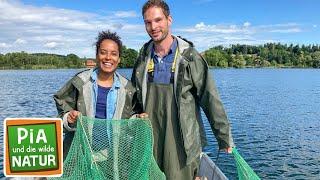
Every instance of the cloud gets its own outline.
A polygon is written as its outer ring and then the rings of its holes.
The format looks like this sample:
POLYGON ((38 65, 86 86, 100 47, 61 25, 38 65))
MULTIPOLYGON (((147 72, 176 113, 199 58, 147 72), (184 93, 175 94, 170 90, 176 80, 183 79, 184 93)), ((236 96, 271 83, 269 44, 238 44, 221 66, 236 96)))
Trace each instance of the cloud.
POLYGON ((198 29, 202 29, 206 27, 207 26, 203 23, 205 22, 200 22, 200 23, 195 25, 195 28, 198 29))
POLYGON ((277 33, 295 33, 303 31, 299 28, 291 28, 289 29, 279 29, 271 30, 268 32, 277 33))
POLYGON ((70 29, 89 30, 95 27, 97 25, 93 22, 88 21, 95 16, 94 14, 86 13, 70 10, 60 9, 48 7, 42 7, 42 8, 24 5, 17 2, 10 3, 6 1, 0 1, 0 20, 4 22, 21 24, 26 25, 33 25, 50 27, 52 26, 61 28, 66 29, 70 29))
POLYGON ((303 32, 302 25, 295 23, 274 24, 260 25, 253 25, 247 21, 241 24, 207 24, 203 22, 200 22, 191 27, 184 27, 178 28, 174 33, 179 34, 193 41, 197 48, 204 50, 210 47, 218 45, 222 45, 227 46, 231 44, 248 44, 252 45, 261 44, 272 42, 281 42, 281 39, 275 37, 279 34, 290 34, 303 32))
POLYGON ((181 29, 177 29, 180 31, 185 32, 195 33, 193 32, 201 32, 205 33, 205 32, 229 34, 236 33, 246 33, 247 31, 248 30, 244 28, 236 25, 207 25, 203 22, 200 22, 193 27, 181 29))
POLYGON ((24 4, 18 1, 12 1, 0 0, 0 22, 1 24, 0 39, 2 49, 6 48, 3 52, 21 51, 32 52, 42 52, 63 54, 74 53, 80 56, 85 56, 90 57, 95 55, 93 50, 89 55, 87 49, 93 49, 92 46, 99 31, 106 30, 116 31, 123 39, 125 45, 129 47, 138 49, 142 44, 133 43, 144 39, 146 40, 147 35, 142 33, 144 30, 143 24, 133 24, 128 22, 126 18, 133 18, 138 16, 134 11, 128 11, 106 12, 103 14, 111 14, 110 16, 73 10, 50 7, 40 7, 24 4), (20 46, 26 43, 28 43, 28 46, 20 46))
MULTIPOLYGON (((18 1, 12 1, 0 0, 0 49, 1 53, 17 51, 54 53, 59 54, 67 54, 74 53, 81 57, 94 57, 95 55, 93 44, 99 31, 106 30, 116 31, 122 39, 124 45, 131 48, 138 49, 149 39, 142 20, 138 23, 130 23, 138 20, 133 18, 139 18, 135 11, 116 11, 104 12, 101 14, 84 12, 75 10, 55 8, 46 6, 40 7, 24 4, 18 1), (28 46, 22 45, 27 43, 28 46)), ((284 35, 288 36, 303 32, 303 25, 295 23, 272 24, 260 25, 254 24, 248 20, 238 24, 224 23, 217 23, 217 24, 201 21, 192 25, 185 25, 172 29, 174 34, 180 35, 194 42, 194 43, 199 50, 203 50, 214 45, 247 44, 260 44, 268 42, 279 42, 284 35)), ((212 2, 212 0, 201 0, 198 2, 205 3, 212 2)), ((318 26, 313 25, 314 29, 318 26)))
POLYGON ((137 13, 134 11, 118 11, 114 13, 115 17, 124 18, 131 18, 138 17, 137 13))
POLYGON ((257 38, 250 35, 246 35, 238 34, 239 35, 233 34, 195 34, 187 36, 189 35, 182 36, 192 39, 193 42, 198 50, 202 51, 207 49, 211 47, 219 45, 228 46, 232 44, 245 44, 254 45, 267 43, 274 42, 280 42, 277 40, 273 39, 261 38, 257 38))
POLYGON ((265 25, 257 26, 257 28, 256 29, 261 32, 278 33, 297 33, 302 32, 302 30, 301 25, 300 25, 296 23, 286 23, 284 24, 279 24, 269 25, 265 25))
POLYGON ((209 32, 213 33, 234 34, 239 33, 248 34, 266 32, 270 32, 275 33, 273 32, 282 33, 293 33, 302 32, 302 31, 298 24, 293 23, 281 24, 267 25, 251 26, 251 22, 246 22, 241 26, 242 25, 230 24, 232 25, 220 24, 207 25, 203 22, 201 22, 192 27, 190 27, 179 29, 179 31, 186 32, 201 32, 206 33, 204 32, 211 33, 209 32))
POLYGON ((10 48, 11 46, 11 45, 4 43, 0 43, 0 48, 10 48))
POLYGON ((245 27, 248 27, 252 24, 250 22, 246 22, 242 25, 245 27))
POLYGON ((58 43, 56 42, 49 42, 45 44, 44 47, 52 49, 56 48, 58 45, 58 43))
POLYGON ((317 25, 315 24, 314 23, 313 28, 317 28, 317 25))
POLYGON ((26 44, 27 42, 27 41, 19 38, 13 43, 16 44, 26 44))

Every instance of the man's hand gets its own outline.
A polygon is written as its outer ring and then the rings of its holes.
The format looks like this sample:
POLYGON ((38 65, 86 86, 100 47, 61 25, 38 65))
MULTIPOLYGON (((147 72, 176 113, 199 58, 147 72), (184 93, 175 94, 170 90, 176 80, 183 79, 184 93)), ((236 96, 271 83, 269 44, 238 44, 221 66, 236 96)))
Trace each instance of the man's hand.
POLYGON ((232 152, 232 147, 227 147, 229 148, 224 149, 225 152, 229 154, 233 153, 232 152))
POLYGON ((69 113, 68 117, 67 118, 68 123, 73 124, 75 123, 77 119, 80 114, 80 112, 79 111, 71 110, 69 113))
POLYGON ((207 177, 201 177, 197 176, 196 178, 195 176, 195 180, 207 180, 207 177))

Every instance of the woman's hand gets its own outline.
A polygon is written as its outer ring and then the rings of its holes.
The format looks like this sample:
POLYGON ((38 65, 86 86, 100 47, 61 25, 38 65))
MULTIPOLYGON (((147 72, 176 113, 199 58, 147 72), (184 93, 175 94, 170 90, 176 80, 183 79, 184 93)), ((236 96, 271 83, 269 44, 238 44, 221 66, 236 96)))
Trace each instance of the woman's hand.
POLYGON ((148 114, 146 113, 140 113, 142 114, 138 114, 137 117, 140 118, 144 119, 148 118, 148 114))
POLYGON ((75 110, 71 110, 69 113, 69 114, 67 118, 68 123, 73 124, 75 123, 77 119, 80 114, 80 112, 75 110))

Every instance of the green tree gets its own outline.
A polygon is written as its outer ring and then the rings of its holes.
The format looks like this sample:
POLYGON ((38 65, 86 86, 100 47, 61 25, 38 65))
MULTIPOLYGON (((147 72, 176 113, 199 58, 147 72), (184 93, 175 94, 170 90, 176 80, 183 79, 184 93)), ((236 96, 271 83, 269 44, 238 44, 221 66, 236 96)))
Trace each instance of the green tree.
POLYGON ((232 64, 233 67, 237 68, 241 68, 245 66, 246 65, 246 61, 244 60, 243 55, 241 55, 237 54, 233 59, 232 64))
POLYGON ((206 60, 209 66, 212 66, 217 67, 219 62, 219 58, 221 57, 220 52, 219 50, 213 49, 208 49, 210 50, 206 51, 205 50, 204 57, 206 60))
POLYGON ((249 66, 254 66, 254 56, 250 55, 246 55, 245 57, 244 55, 245 62, 246 60, 246 65, 249 66))
POLYGON ((80 60, 78 56, 74 54, 68 54, 66 57, 66 63, 67 67, 79 67, 80 63, 79 59, 80 60))
POLYGON ((265 60, 263 60, 261 64, 262 67, 269 67, 271 64, 269 61, 265 60))
POLYGON ((4 55, 0 53, 0 70, 2 66, 2 68, 7 64, 5 62, 4 55))
POLYGON ((317 52, 314 52, 312 56, 313 60, 313 62, 312 67, 316 68, 320 68, 320 51, 315 51, 317 52))
POLYGON ((277 62, 274 60, 272 60, 270 64, 271 66, 276 67, 278 66, 277 62))
POLYGON ((136 50, 129 48, 128 49, 124 46, 122 47, 122 51, 121 60, 119 66, 121 68, 132 68, 134 65, 134 63, 138 56, 138 52, 136 50))

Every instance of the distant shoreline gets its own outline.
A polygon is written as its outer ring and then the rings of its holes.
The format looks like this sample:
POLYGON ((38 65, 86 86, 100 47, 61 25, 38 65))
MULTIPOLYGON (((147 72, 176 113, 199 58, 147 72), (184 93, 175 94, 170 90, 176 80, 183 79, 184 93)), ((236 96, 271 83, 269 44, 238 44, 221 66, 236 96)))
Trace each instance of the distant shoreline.
MULTIPOLYGON (((256 67, 250 66, 234 68, 236 67, 219 67, 209 66, 209 69, 243 69, 317 69, 319 68, 307 67, 300 67, 286 66, 276 67, 272 66, 266 67, 256 67)), ((85 69, 92 69, 90 68, 83 67, 77 68, 48 68, 28 69, 24 68, 20 69, 11 68, 13 69, 7 68, 1 68, 0 66, 0 71, 9 70, 43 70, 65 70, 80 69, 78 70, 85 69)), ((117 69, 134 69, 131 67, 120 67, 117 69)))
MULTIPOLYGON (((210 68, 288 68, 320 68, 320 45, 300 45, 273 43, 267 43, 267 44, 252 46, 254 45, 231 45, 230 47, 218 46, 213 47, 202 52, 201 55, 206 61, 210 68)), ((66 56, 54 54, 36 53, 29 54, 25 52, 13 52, 15 53, 0 54, 0 69, 58 69, 79 68, 83 68, 89 65, 95 64, 95 60, 90 58, 80 58, 74 54, 69 54, 66 56), (89 61, 94 63, 86 63, 89 61)), ((138 56, 138 52, 134 49, 126 48, 125 45, 122 49, 122 53, 121 60, 119 64, 119 68, 132 68, 138 56)))

